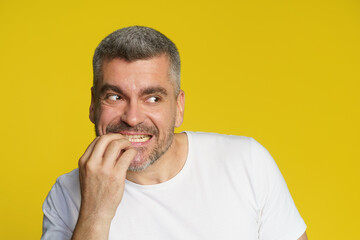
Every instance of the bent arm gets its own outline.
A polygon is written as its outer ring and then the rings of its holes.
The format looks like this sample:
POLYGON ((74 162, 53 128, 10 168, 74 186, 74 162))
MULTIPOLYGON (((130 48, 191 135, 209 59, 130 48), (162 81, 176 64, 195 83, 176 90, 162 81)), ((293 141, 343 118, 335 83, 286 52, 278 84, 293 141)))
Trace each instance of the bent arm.
POLYGON ((124 190, 125 181, 127 170, 132 160, 137 153, 128 140, 119 134, 107 134, 95 139, 89 146, 79 161, 79 169, 78 174, 73 174, 65 179, 72 177, 71 181, 64 184, 65 188, 62 187, 62 183, 56 183, 43 204, 44 215, 42 240, 68 239, 77 240, 79 239, 96 240, 108 239, 112 219, 115 215, 117 208, 121 201, 124 190))
POLYGON ((82 239, 93 240, 97 240, 108 239, 111 222, 122 199, 127 169, 137 153, 128 140, 119 134, 107 134, 95 139, 89 146, 79 161, 79 173, 81 193, 81 206, 78 220, 71 240, 78 240, 82 239))

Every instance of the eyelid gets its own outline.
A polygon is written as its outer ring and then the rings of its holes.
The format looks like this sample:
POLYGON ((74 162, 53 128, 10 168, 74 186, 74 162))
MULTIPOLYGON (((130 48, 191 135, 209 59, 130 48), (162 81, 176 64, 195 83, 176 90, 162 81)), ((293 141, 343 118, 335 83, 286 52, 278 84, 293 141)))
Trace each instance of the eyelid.
POLYGON ((148 102, 155 103, 160 101, 162 99, 158 96, 150 96, 146 98, 146 102, 148 102), (155 101, 150 101, 151 98, 155 98, 155 101))
POLYGON ((118 101, 122 99, 123 99, 122 96, 116 93, 108 93, 104 95, 103 99, 106 100, 114 101, 118 101), (113 97, 114 96, 117 98, 119 99, 110 99, 110 97, 113 97))

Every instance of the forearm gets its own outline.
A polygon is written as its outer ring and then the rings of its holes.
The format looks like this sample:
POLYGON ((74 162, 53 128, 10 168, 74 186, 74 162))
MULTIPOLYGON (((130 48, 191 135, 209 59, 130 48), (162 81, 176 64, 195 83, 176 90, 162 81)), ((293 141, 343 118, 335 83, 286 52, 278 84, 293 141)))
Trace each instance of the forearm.
POLYGON ((97 216, 82 216, 80 215, 73 234, 72 239, 73 240, 81 240, 85 239, 90 240, 106 240, 108 239, 111 222, 111 219, 107 219, 97 216))
POLYGON ((128 139, 119 134, 107 134, 96 138, 89 146, 79 161, 79 176, 81 192, 81 206, 77 223, 73 233, 72 240, 78 240, 82 239, 91 240, 108 240, 111 222, 121 201, 124 191, 125 180, 127 171, 131 162, 135 157, 137 153, 128 139))

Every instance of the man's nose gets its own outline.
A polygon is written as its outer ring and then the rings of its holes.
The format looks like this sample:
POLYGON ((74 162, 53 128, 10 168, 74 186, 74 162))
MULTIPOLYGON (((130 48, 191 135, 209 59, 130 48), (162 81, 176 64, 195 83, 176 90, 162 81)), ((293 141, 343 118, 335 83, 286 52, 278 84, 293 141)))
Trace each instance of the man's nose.
POLYGON ((124 112, 121 117, 121 121, 125 122, 127 125, 131 126, 135 126, 142 123, 144 120, 144 116, 143 112, 141 108, 137 102, 129 102, 126 107, 124 112))

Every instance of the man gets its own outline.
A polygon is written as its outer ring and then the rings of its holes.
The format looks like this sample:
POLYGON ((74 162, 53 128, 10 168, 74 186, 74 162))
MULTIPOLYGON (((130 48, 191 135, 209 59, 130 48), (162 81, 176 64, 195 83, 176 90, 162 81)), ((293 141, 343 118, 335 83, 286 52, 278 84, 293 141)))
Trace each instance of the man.
POLYGON ((207 239, 302 239, 307 239, 305 232, 306 226, 295 207, 282 176, 268 152, 259 144, 251 138, 192 132, 174 134, 174 128, 182 125, 184 110, 184 93, 180 88, 180 58, 175 45, 165 36, 153 29, 135 26, 118 30, 106 37, 96 49, 93 60, 94 74, 90 112, 90 119, 95 125, 96 137, 79 160, 79 168, 59 178, 43 204, 44 218, 42 239, 207 239))

